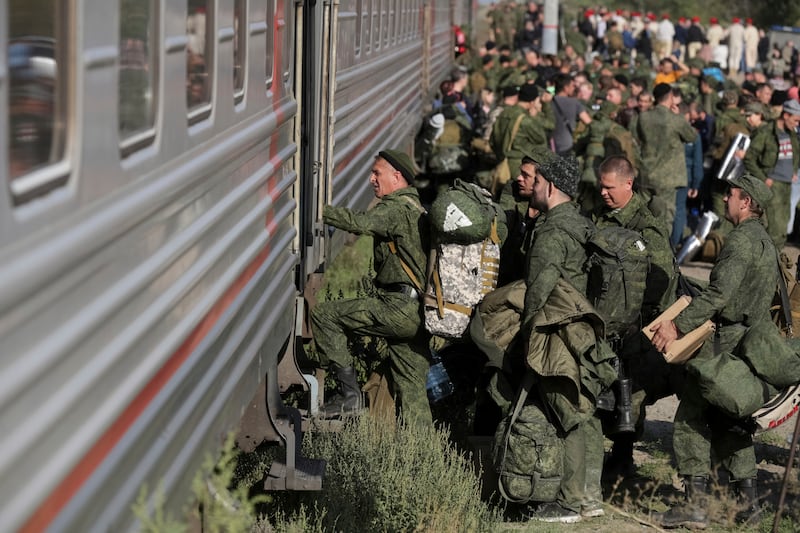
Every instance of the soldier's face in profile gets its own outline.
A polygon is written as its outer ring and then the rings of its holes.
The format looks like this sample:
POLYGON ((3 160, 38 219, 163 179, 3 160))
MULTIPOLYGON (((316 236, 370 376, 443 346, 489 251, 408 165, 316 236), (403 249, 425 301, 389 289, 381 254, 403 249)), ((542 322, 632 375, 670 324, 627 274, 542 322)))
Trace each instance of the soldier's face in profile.
POLYGON ((394 169, 388 162, 381 158, 377 158, 374 163, 371 171, 370 182, 373 187, 375 196, 380 198, 400 188, 400 180, 397 175, 399 172, 394 169))
POLYGON ((516 180, 518 187, 518 193, 521 198, 530 198, 533 194, 534 183, 536 174, 536 165, 529 163, 527 163, 520 166, 520 173, 516 180))
POLYGON ((632 180, 619 177, 616 172, 610 172, 601 175, 599 182, 600 193, 605 205, 613 209, 617 209, 625 206, 630 200, 632 196, 632 180))
POLYGON ((730 187, 727 191, 724 198, 725 204, 725 218, 734 224, 738 224, 742 214, 745 210, 744 201, 741 196, 741 189, 734 187, 730 187))
POLYGON ((546 180, 542 174, 537 171, 534 178, 533 191, 530 202, 530 205, 541 211, 542 210, 546 211, 548 206, 547 202, 548 200, 550 183, 546 180))

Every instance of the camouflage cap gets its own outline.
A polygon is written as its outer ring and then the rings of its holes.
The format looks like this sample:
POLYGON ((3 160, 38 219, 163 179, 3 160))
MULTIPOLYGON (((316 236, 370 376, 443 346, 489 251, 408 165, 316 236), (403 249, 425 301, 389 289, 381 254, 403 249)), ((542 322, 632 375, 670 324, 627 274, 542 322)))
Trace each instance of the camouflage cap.
POLYGON ((766 111, 763 105, 759 102, 749 102, 744 108, 744 114, 747 115, 760 114, 762 117, 766 115, 766 111))
POLYGON ((717 89, 719 85, 719 81, 716 77, 709 75, 705 75, 702 79, 703 82, 711 88, 715 90, 717 89))
POLYGON ((729 180, 729 185, 743 190, 751 196, 759 206, 764 208, 773 195, 772 191, 763 181, 751 174, 746 173, 741 176, 729 180))
POLYGON ((543 165, 549 162, 557 156, 549 149, 542 147, 532 147, 524 151, 523 156, 523 164, 527 158, 532 161, 537 165, 543 165))
POLYGON ((552 158, 547 162, 540 166, 539 173, 548 181, 552 183, 555 187, 574 199, 577 195, 578 182, 581 175, 580 168, 577 159, 572 156, 562 157, 554 154, 552 158))
POLYGON ((409 184, 413 184, 416 177, 416 170, 413 162, 410 156, 399 150, 386 149, 379 152, 378 156, 386 161, 396 170, 400 172, 409 184))

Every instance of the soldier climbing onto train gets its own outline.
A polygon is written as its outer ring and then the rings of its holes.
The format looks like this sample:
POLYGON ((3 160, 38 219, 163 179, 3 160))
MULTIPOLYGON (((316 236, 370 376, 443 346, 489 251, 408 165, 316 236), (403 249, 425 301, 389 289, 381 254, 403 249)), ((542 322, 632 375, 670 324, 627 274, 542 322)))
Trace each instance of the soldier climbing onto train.
POLYGON ((422 323, 420 301, 430 245, 427 217, 414 184, 416 173, 414 163, 408 155, 398 150, 384 149, 375 157, 369 180, 378 203, 366 212, 358 212, 344 207, 324 206, 323 221, 333 227, 361 235, 371 235, 374 240, 375 295, 321 303, 311 311, 311 321, 319 362, 324 367, 332 369, 340 392, 325 405, 325 416, 332 417, 359 411, 364 405, 347 339, 353 335, 372 335, 386 339, 389 356, 391 387, 401 418, 407 422, 429 425, 432 421, 426 390, 426 377, 429 366, 429 337, 422 323))

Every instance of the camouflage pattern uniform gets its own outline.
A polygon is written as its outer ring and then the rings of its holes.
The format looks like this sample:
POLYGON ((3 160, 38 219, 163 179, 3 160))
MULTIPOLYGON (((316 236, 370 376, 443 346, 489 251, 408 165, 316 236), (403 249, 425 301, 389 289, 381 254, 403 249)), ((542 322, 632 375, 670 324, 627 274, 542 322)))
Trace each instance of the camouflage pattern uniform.
POLYGON ((642 161, 646 172, 642 177, 642 186, 652 191, 654 195, 663 197, 667 208, 666 221, 668 228, 672 226, 676 208, 676 189, 688 186, 688 181, 685 157, 684 143, 695 142, 697 135, 696 130, 681 116, 674 113, 662 105, 657 105, 653 108, 639 115, 632 132, 641 147, 642 161))
MULTIPOLYGON (((558 205, 546 213, 543 221, 537 225, 526 263, 526 289, 522 331, 529 331, 533 317, 545 304, 561 276, 582 293, 586 293, 587 277, 584 267, 587 257, 585 245, 594 230, 591 222, 580 214, 575 204, 570 202, 558 205)), ((581 505, 593 500, 602 501, 599 479, 603 456, 603 438, 599 420, 593 414, 592 401, 582 393, 574 404, 568 391, 573 389, 556 378, 540 377, 538 385, 555 412, 572 414, 569 421, 561 420, 562 427, 565 449, 564 473, 557 502, 569 510, 580 512, 581 505)))
MULTIPOLYGON (((765 182, 777 162, 779 149, 777 123, 769 123, 758 128, 754 133, 744 159, 744 166, 747 171, 765 182)), ((771 187, 773 193, 772 198, 767 205, 761 206, 765 209, 767 220, 767 231, 778 249, 782 248, 786 241, 787 228, 790 212, 791 183, 774 180, 771 187)), ((793 175, 797 173, 800 156, 800 144, 796 133, 786 127, 791 143, 793 152, 792 171, 793 175)))
MULTIPOLYGON (((729 233, 716 263, 711 272, 709 284, 674 321, 680 332, 690 332, 710 318, 717 323, 716 338, 707 340, 696 357, 714 357, 719 353, 732 351, 743 335, 746 327, 763 320, 770 320, 769 312, 777 281, 777 268, 776 249, 759 219, 750 218, 742 222, 729 233)), ((707 476, 711 469, 710 456, 713 444, 716 457, 729 472, 733 481, 756 478, 756 463, 751 434, 730 431, 730 426, 725 424, 726 417, 702 398, 697 380, 690 373, 674 420, 674 447, 679 474, 683 476, 707 476)))
POLYGON ((505 108, 498 117, 492 129, 490 144, 499 162, 505 156, 508 160, 512 179, 519 175, 519 168, 524 155, 538 149, 547 148, 548 139, 543 122, 534 117, 530 116, 526 110, 516 105, 505 108), (518 132, 511 143, 511 136, 516 120, 522 114, 527 115, 522 119, 518 132), (504 148, 510 144, 510 148, 506 152, 504 148))
POLYGON ((714 230, 724 237, 733 229, 733 225, 724 217, 725 209, 724 197, 727 187, 727 181, 716 179, 716 175, 727 152, 736 135, 740 133, 748 135, 752 135, 744 115, 738 107, 726 109, 720 113, 715 123, 716 136, 710 152, 714 162, 712 176, 710 181, 712 208, 713 212, 720 217, 720 225, 714 230))
POLYGON ((432 418, 426 391, 426 378, 429 365, 428 335, 423 327, 420 301, 399 291, 412 283, 401 264, 400 257, 408 266, 418 281, 424 282, 429 246, 429 235, 417 190, 413 187, 407 187, 386 195, 368 212, 356 212, 344 207, 325 206, 323 214, 324 223, 356 234, 373 236, 376 296, 332 301, 320 303, 311 313, 313 332, 321 363, 327 367, 331 362, 341 367, 353 366, 353 355, 348 349, 348 335, 367 335, 384 337, 387 342, 394 396, 404 419, 419 424, 432 424, 432 418), (398 255, 391 254, 389 242, 396 243, 398 255))

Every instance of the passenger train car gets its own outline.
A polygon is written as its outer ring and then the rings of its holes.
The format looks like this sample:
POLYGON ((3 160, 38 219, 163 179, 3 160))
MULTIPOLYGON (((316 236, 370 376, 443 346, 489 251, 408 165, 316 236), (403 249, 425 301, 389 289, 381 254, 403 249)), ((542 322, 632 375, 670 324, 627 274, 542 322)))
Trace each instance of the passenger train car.
POLYGON ((293 448, 299 427, 295 415, 280 403, 280 391, 297 378, 293 356, 302 323, 305 281, 340 250, 342 237, 327 238, 320 217, 325 202, 365 209, 372 196, 367 180, 372 159, 381 147, 410 148, 425 102, 452 66, 452 25, 469 23, 475 6, 465 0, 75 0, 0 0, 0 258, 0 528, 6 531, 130 531, 138 527, 130 508, 142 486, 162 488, 169 509, 178 510, 188 501, 190 482, 205 455, 219 448, 225 435, 238 428, 245 447, 270 439, 287 445, 287 461, 274 487, 305 488, 293 448))

